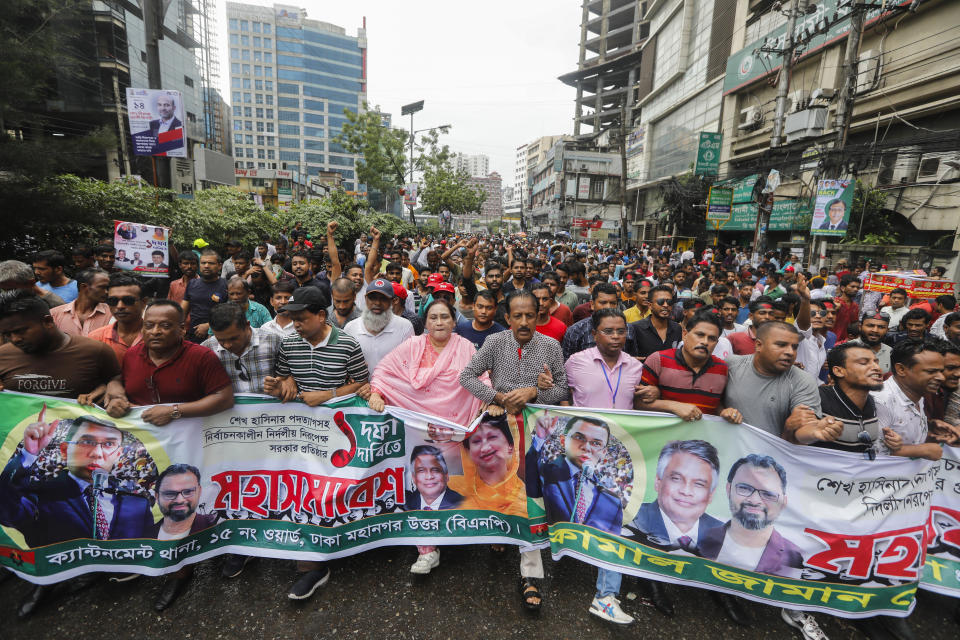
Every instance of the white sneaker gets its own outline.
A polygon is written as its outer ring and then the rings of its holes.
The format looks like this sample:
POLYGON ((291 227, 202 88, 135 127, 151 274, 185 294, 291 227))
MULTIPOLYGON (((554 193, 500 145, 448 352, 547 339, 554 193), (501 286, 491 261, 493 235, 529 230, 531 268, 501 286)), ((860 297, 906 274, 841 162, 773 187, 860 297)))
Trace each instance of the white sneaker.
POLYGON ((613 594, 609 594, 601 598, 594 598, 590 607, 589 612, 603 619, 613 623, 625 625, 634 622, 634 618, 622 611, 619 605, 619 601, 613 594))
POLYGON ((786 609, 781 609, 781 615, 784 621, 789 625, 801 631, 805 640, 828 640, 827 636, 820 628, 815 618, 811 615, 802 611, 786 609))
POLYGON ((440 555, 438 550, 436 550, 425 554, 419 555, 417 561, 410 567, 410 572, 414 574, 424 575, 429 574, 432 569, 439 566, 439 559, 440 555))

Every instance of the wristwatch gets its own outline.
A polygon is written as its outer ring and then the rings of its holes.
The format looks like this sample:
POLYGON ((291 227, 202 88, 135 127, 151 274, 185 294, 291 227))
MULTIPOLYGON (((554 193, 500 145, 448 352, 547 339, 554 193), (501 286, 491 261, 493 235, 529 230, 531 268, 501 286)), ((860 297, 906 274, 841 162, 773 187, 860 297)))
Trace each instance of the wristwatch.
POLYGON ((172 415, 171 413, 171 418, 174 419, 178 419, 182 417, 182 413, 181 413, 179 404, 175 405, 174 404, 172 415))

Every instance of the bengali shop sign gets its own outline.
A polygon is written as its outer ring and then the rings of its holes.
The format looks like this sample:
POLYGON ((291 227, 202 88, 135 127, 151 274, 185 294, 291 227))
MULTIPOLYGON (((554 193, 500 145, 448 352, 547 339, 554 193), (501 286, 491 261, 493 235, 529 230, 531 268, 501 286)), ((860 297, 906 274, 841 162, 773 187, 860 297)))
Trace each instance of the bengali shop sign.
POLYGON ((619 572, 725 592, 761 602, 855 617, 881 613, 904 616, 911 610, 917 586, 960 597, 956 571, 960 565, 960 451, 949 448, 940 463, 882 456, 872 461, 860 455, 792 445, 759 430, 712 419, 690 425, 674 417, 645 415, 635 412, 528 406, 523 419, 534 430, 526 465, 536 465, 554 559, 567 555, 619 572), (932 562, 924 563, 925 551, 934 554, 932 562))
POLYGON ((959 597, 960 452, 950 449, 939 463, 881 456, 872 461, 850 454, 791 445, 756 429, 711 419, 690 424, 671 415, 529 406, 522 435, 515 420, 484 416, 468 429, 428 416, 390 407, 377 414, 354 396, 321 408, 241 396, 233 409, 204 419, 182 419, 158 428, 138 420, 139 410, 116 420, 95 409, 45 397, 4 392, 0 484, 0 564, 33 583, 50 583, 95 570, 158 575, 223 553, 310 560, 344 557, 383 545, 507 543, 523 546, 550 546, 555 557, 566 555, 626 573, 739 595, 758 601, 852 617, 911 612, 917 586, 959 597), (50 438, 32 439, 24 435, 35 421, 50 425, 50 438))

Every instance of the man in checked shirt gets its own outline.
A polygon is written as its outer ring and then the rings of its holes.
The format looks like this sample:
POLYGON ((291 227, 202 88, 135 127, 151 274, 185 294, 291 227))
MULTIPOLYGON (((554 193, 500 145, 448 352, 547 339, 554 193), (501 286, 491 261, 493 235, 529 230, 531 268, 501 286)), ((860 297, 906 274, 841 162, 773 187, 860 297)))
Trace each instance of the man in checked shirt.
MULTIPOLYGON (((568 390, 562 349, 556 340, 535 331, 539 306, 538 300, 528 291, 519 288, 506 297, 507 320, 511 330, 489 336, 459 377, 461 385, 489 405, 492 413, 498 413, 503 410, 513 414, 519 413, 528 402, 557 405, 567 403, 568 390), (485 372, 489 372, 492 388, 478 379, 485 372)), ((544 575, 540 551, 534 550, 521 551, 521 598, 525 608, 538 611, 542 602, 540 583, 544 575)), ((528 484, 528 495, 536 495, 536 490, 528 484)))

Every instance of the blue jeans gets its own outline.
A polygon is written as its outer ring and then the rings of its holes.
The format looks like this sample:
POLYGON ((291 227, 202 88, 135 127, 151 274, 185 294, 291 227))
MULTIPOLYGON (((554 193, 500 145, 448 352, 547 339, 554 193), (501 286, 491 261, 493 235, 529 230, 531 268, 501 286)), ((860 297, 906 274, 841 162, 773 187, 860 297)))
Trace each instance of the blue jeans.
POLYGON ((615 571, 599 568, 596 586, 596 597, 601 598, 607 595, 611 595, 618 596, 621 587, 622 574, 615 571))

